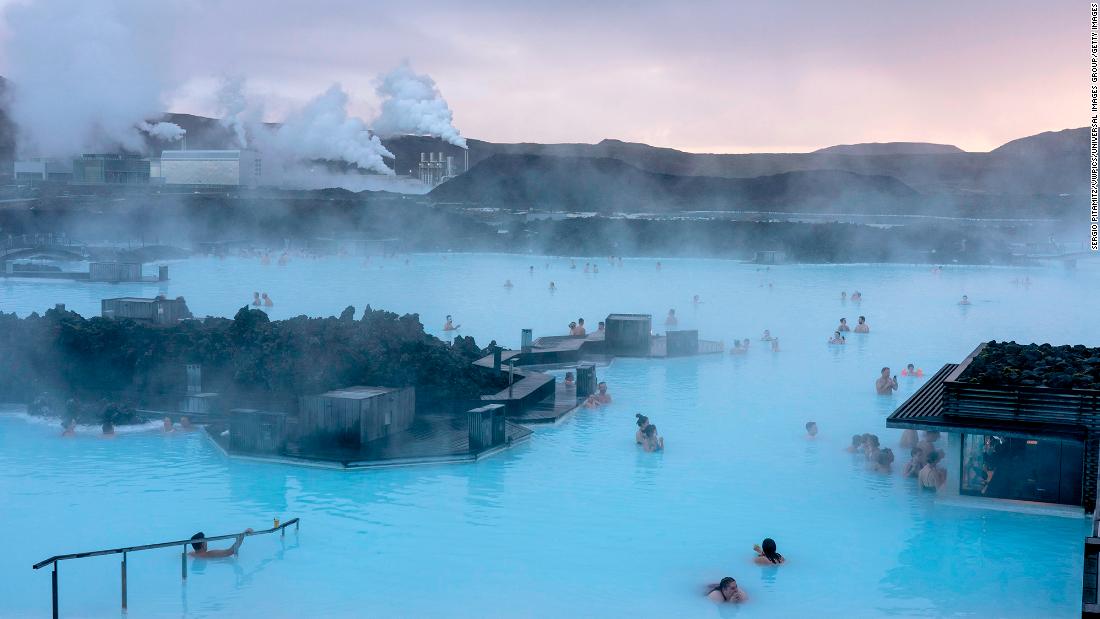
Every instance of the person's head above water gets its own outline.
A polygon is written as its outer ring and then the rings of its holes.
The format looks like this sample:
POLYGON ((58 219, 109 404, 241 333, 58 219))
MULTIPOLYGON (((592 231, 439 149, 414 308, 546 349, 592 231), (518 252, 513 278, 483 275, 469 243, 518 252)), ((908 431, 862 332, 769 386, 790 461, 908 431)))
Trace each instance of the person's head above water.
POLYGON ((583 326, 584 324, 584 319, 582 318, 578 318, 577 322, 578 326, 583 326))
POLYGON ((859 448, 864 443, 865 439, 864 435, 859 434, 852 435, 851 447, 859 448))
POLYGON ((865 323, 865 316, 859 316, 858 319, 858 323, 861 324, 865 323))
POLYGON ((200 531, 191 537, 193 549, 197 552, 202 552, 206 550, 207 546, 206 542, 202 541, 205 537, 204 533, 200 531))
POLYGON ((449 322, 452 321, 452 317, 451 315, 447 315, 445 320, 449 322))
POLYGON ((810 421, 805 423, 805 428, 809 436, 815 436, 818 432, 818 428, 816 422, 810 421))
POLYGON ((644 428, 649 425, 649 421, 648 417, 642 414, 636 414, 636 422, 639 428, 644 428))
POLYGON ((928 455, 927 460, 928 464, 933 465, 933 466, 938 463, 940 459, 939 452, 933 449, 928 455))
POLYGON ((915 368, 914 364, 910 363, 908 364, 907 365, 907 370, 911 371, 910 372, 914 370, 915 368))
POLYGON ((881 368, 881 375, 884 377, 888 377, 890 373, 890 368, 888 366, 881 368))
POLYGON ((722 597, 726 600, 731 600, 738 592, 738 586, 735 579, 731 577, 723 577, 715 589, 721 593, 722 597))
POLYGON ((652 424, 647 424, 644 429, 644 433, 647 438, 655 438, 657 430, 656 426, 652 424))
POLYGON ((841 325, 842 324, 846 324, 846 318, 841 317, 839 321, 841 325))
POLYGON ((598 390, 601 394, 606 392, 607 390, 607 386, 606 382, 599 382, 597 386, 598 390))
POLYGON ((783 561, 782 555, 777 552, 776 542, 771 538, 765 538, 761 544, 761 550, 764 557, 768 559, 772 563, 776 564, 783 561))

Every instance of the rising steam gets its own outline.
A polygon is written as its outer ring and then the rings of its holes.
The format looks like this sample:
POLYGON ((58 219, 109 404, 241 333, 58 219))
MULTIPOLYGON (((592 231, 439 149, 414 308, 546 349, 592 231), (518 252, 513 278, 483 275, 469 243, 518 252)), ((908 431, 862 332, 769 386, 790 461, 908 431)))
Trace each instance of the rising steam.
POLYGON ((403 134, 429 135, 438 137, 451 144, 465 148, 466 142, 453 125, 453 114, 433 80, 429 76, 415 73, 408 64, 403 64, 381 78, 377 86, 377 93, 382 100, 381 115, 375 120, 373 128, 378 134, 384 136, 403 134))
POLYGON ((142 120, 137 126, 139 130, 157 139, 170 142, 180 140, 185 135, 186 131, 181 127, 175 123, 165 122, 150 123, 142 120))

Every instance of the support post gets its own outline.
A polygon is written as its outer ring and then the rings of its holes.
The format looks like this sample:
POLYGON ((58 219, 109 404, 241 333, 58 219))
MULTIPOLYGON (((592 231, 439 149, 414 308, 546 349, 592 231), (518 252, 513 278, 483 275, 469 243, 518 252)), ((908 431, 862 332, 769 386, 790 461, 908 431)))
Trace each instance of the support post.
POLYGON ((515 364, 514 360, 509 360, 509 399, 513 398, 513 394, 514 374, 515 364))
POLYGON ((121 564, 121 605, 124 612, 127 608, 127 553, 123 553, 123 556, 121 564))
POLYGON ((53 619, 59 619, 58 591, 58 580, 57 563, 54 561, 52 575, 52 615, 53 619))
POLYGON ((187 554, 186 545, 185 545, 181 554, 181 571, 182 578, 185 582, 187 578, 187 554))

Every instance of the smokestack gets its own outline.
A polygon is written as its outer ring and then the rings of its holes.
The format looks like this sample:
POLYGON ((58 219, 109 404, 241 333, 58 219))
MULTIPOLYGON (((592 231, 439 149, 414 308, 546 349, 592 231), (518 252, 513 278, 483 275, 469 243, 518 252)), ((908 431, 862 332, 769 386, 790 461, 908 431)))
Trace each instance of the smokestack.
POLYGON ((421 163, 423 163, 427 162, 427 154, 422 152, 421 155, 421 163))

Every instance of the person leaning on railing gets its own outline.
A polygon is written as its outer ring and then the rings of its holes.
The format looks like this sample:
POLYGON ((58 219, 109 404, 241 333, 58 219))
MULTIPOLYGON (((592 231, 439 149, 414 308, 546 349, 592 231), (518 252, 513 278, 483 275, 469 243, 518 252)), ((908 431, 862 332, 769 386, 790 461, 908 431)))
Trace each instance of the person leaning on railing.
POLYGON ((243 541, 245 535, 253 532, 253 528, 247 528, 245 531, 237 535, 235 541, 229 549, 209 550, 205 541, 200 541, 205 538, 204 532, 199 532, 191 537, 193 550, 190 554, 196 558, 224 558, 236 555, 243 541))

